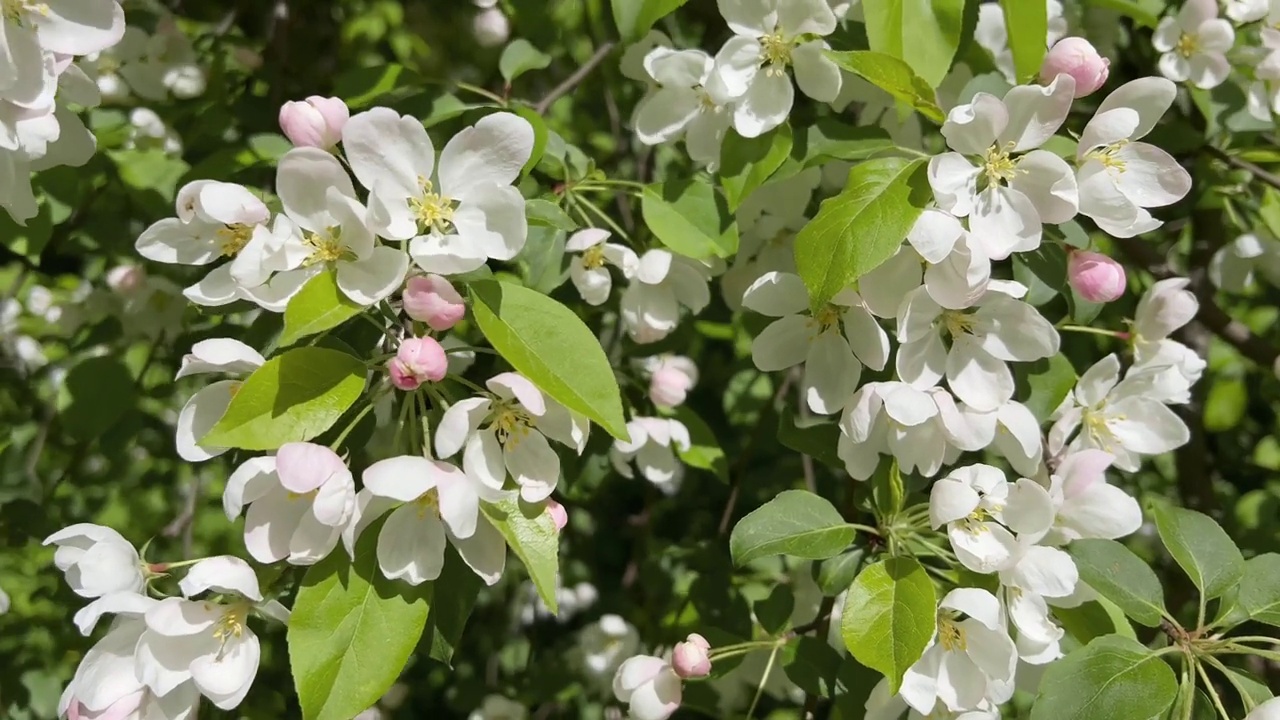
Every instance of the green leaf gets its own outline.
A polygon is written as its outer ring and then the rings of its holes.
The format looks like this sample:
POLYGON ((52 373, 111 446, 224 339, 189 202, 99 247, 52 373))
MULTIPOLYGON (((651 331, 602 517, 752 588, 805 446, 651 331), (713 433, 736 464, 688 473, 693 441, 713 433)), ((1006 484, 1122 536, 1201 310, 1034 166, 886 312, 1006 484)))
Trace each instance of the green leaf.
POLYGON ((843 472, 845 467, 837 452, 837 445, 840 435, 840 430, 837 423, 824 418, 814 418, 802 419, 797 408, 791 403, 779 413, 777 436, 780 443, 787 448, 807 455, 833 468, 843 472))
POLYGON ((781 632, 787 626, 795 606, 795 599, 792 589, 789 585, 781 583, 775 586, 768 596, 752 604, 753 613, 764 631, 770 635, 775 635, 781 632))
POLYGON ((931 87, 937 87, 945 77, 960 43, 965 0, 863 0, 862 4, 870 49, 903 60, 931 87))
POLYGON ((1081 579, 1100 594, 1115 603, 1131 618, 1147 627, 1158 627, 1165 612, 1163 592, 1159 579, 1154 572, 1144 561, 1123 545, 1112 540, 1096 539, 1084 539, 1068 544, 1067 550, 1075 560, 1081 579))
POLYGON ((338 74, 334 79, 334 95, 343 98, 348 106, 354 110, 372 105, 382 97, 395 91, 407 88, 422 88, 424 79, 417 73, 399 64, 391 63, 365 67, 354 68, 338 74))
POLYGON ((689 0, 610 0, 616 26, 623 41, 627 43, 632 43, 642 38, 653 26, 656 22, 685 4, 689 0))
POLYGON ((673 251, 690 258, 701 259, 712 256, 729 257, 738 250, 738 230, 725 199, 703 178, 690 180, 673 180, 645 187, 641 201, 642 216, 646 224, 660 242, 673 251))
POLYGON ((559 535, 551 517, 540 508, 528 507, 529 512, 513 498, 497 503, 481 503, 481 511, 499 531, 523 563, 539 595, 552 613, 558 612, 556 593, 558 588, 559 561, 558 557, 559 535))
POLYGON ((539 50, 528 41, 522 38, 518 38, 510 43, 504 48, 499 60, 499 72, 509 86, 520 75, 529 71, 543 69, 549 66, 551 62, 551 56, 539 50))
POLYGON ((1110 9, 1131 18, 1138 25, 1154 29, 1158 25, 1160 12, 1166 6, 1162 0, 1085 0, 1086 5, 1110 9))
POLYGON ((795 254, 798 273, 808 287, 812 309, 817 312, 835 295, 891 257, 896 251, 931 197, 924 159, 908 161, 900 158, 882 158, 860 163, 851 170, 846 188, 838 195, 824 201, 815 217, 795 237, 795 254))
POLYGON ((807 693, 817 697, 831 698, 840 690, 844 689, 838 677, 842 662, 841 656, 824 639, 801 635, 794 643, 788 643, 782 654, 781 660, 784 672, 790 680, 807 693))
POLYGON ((1076 384, 1077 376, 1071 361, 1064 355, 1058 354, 1045 359, 1017 366, 1016 373, 1020 388, 1017 396, 1025 398, 1024 404, 1040 423, 1045 423, 1076 384), (1025 382, 1025 392, 1021 389, 1025 382))
POLYGON ((1150 720, 1159 716, 1173 704, 1178 692, 1178 682, 1173 670, 1165 661, 1134 640, 1116 635, 1098 637, 1084 647, 1049 665, 1040 683, 1040 690, 1030 715, 1030 720, 1150 720))
POLYGON ((545 152, 549 139, 549 132, 545 121, 534 108, 526 105, 519 105, 514 107, 514 112, 529 123, 534 132, 534 141, 530 156, 522 168, 521 175, 526 175, 540 162, 545 152))
POLYGON ((1046 3, 1028 2, 1024 0, 1000 0, 1007 30, 1009 47, 1012 54, 1017 77, 1020 82, 1029 81, 1037 75, 1046 51, 1046 40, 1048 28, 1048 15, 1046 3))
POLYGON ((845 522, 839 512, 827 500, 807 491, 789 490, 781 493, 772 500, 743 517, 735 526, 730 535, 730 552, 735 564, 741 566, 757 558, 775 555, 786 555, 807 559, 825 559, 840 553, 853 541, 856 531, 845 522))
POLYGON ((474 607, 483 582, 451 546, 446 553, 445 562, 439 577, 431 586, 448 589, 432 597, 431 608, 423 634, 424 642, 429 648, 429 656, 451 667, 452 654, 459 643, 467 621, 474 607))
POLYGON ((880 463, 871 479, 871 486, 874 509, 878 520, 883 527, 890 524, 904 508, 906 492, 898 463, 895 459, 888 463, 880 463))
POLYGON ((1275 626, 1280 626, 1280 554, 1268 553, 1251 558, 1246 564, 1244 574, 1240 584, 1239 602, 1248 612, 1251 619, 1275 626))
POLYGON ((526 215, 530 225, 540 225, 570 232, 578 228, 578 224, 555 203, 540 199, 526 200, 526 215))
POLYGON ((565 247, 567 232, 546 226, 530 225, 525 247, 517 259, 522 271, 524 286, 543 294, 549 294, 562 284, 569 274, 564 268, 565 247))
POLYGON ((732 129, 727 133, 721 149, 720 184, 724 189, 729 211, 736 211, 743 200, 763 184, 786 160, 792 148, 792 132, 789 124, 784 124, 770 132, 754 138, 744 138, 732 129))
POLYGON ((141 190, 154 190, 167 199, 174 197, 179 180, 190 170, 190 166, 180 158, 172 156, 161 148, 147 148, 141 149, 110 151, 106 153, 116 164, 122 181, 129 186, 141 190))
POLYGON ((887 132, 878 126, 859 127, 829 117, 819 118, 815 124, 795 133, 791 156, 799 161, 803 168, 814 167, 832 159, 850 161, 867 159, 876 153, 895 147, 887 132))
POLYGON ((225 414, 201 442, 212 447, 227 447, 254 450, 273 450, 288 442, 307 441, 329 429, 358 398, 365 386, 366 367, 362 361, 344 352, 322 347, 301 347, 286 352, 269 360, 249 376, 235 393, 225 414))
POLYGON ((292 345, 302 338, 331 329, 359 314, 364 308, 346 297, 338 287, 334 270, 327 270, 316 275, 306 283, 294 297, 289 300, 284 313, 284 326, 279 341, 280 347, 292 345))
POLYGON ((1212 519, 1206 515, 1187 509, 1155 504, 1152 509, 1159 534, 1169 552, 1207 599, 1212 599, 1220 596, 1239 582, 1244 572, 1245 564, 1240 551, 1224 530, 1212 519))
POLYGON ((61 393, 59 421, 63 430, 74 439, 84 442, 95 439, 110 429, 127 412, 134 406, 137 387, 131 373, 119 358, 108 356, 85 358, 68 371, 61 393))
POLYGON ((1070 608, 1053 607, 1053 615, 1065 631, 1082 644, 1086 644, 1095 638, 1107 635, 1117 634, 1136 639, 1133 628, 1128 619, 1118 606, 1105 598, 1101 598, 1070 608))
POLYGON ((862 568, 867 558, 867 552, 860 548, 855 548, 823 561, 819 565, 816 581, 823 594, 828 597, 834 597, 847 590, 862 568))
POLYGON ((1260 704, 1274 697, 1273 693, 1266 683, 1244 670, 1227 666, 1225 673, 1234 686, 1243 694, 1247 695, 1255 705, 1260 704))
POLYGON ((415 586, 383 577, 376 558, 377 538, 383 523, 380 519, 365 529, 356 545, 354 561, 339 549, 307 571, 294 604, 287 634, 289 657, 297 693, 305 720, 347 720, 374 704, 395 682, 416 647, 430 612, 434 583, 415 586))
POLYGON ((929 84, 917 75, 907 63, 895 57, 874 51, 848 51, 844 52, 826 51, 827 55, 840 67, 859 76, 890 94, 896 99, 909 105, 926 117, 940 125, 946 117, 938 105, 935 92, 929 84))
POLYGON ((565 407, 592 419, 616 438, 625 439, 627 434, 623 417, 620 391, 611 365, 596 337, 573 311, 547 296, 520 286, 492 280, 481 280, 470 284, 476 321, 484 335, 503 358, 516 370, 565 407))
POLYGON ((937 600, 933 584, 923 566, 911 557, 891 557, 864 569, 858 576, 847 593, 841 621, 841 632, 845 645, 858 662, 879 672, 889 679, 891 693, 898 692, 904 672, 921 657, 936 629, 937 600))
POLYGON ((688 466, 709 471, 716 475, 721 480, 727 482, 729 479, 727 458, 712 430, 688 405, 682 405, 675 412, 675 418, 686 426, 690 437, 690 447, 686 450, 676 448, 681 461, 688 466))

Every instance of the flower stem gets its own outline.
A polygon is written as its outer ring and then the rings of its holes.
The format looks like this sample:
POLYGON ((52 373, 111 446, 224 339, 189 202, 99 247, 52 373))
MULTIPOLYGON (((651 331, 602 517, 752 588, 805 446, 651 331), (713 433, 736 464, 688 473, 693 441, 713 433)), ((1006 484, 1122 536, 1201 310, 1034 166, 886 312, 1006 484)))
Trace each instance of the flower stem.
MULTIPOLYGON (((1232 720, 1225 709, 1218 693, 1202 664, 1193 661, 1195 668, 1204 684, 1206 690, 1214 706, 1223 720, 1232 720)), ((1194 704, 1194 695, 1192 699, 1192 704, 1194 704)))
POLYGON ((336 450, 347 437, 353 428, 373 409, 374 405, 371 401, 350 421, 340 434, 330 445, 330 449, 336 450))
POLYGON ((1068 324, 1056 326, 1058 330, 1099 335, 1117 338, 1125 341, 1129 338, 1128 334, 1118 331, 1068 324))
POLYGON ((755 695, 746 715, 746 720, 751 720, 773 668, 776 658, 782 645, 775 645, 770 655, 758 686, 755 695))

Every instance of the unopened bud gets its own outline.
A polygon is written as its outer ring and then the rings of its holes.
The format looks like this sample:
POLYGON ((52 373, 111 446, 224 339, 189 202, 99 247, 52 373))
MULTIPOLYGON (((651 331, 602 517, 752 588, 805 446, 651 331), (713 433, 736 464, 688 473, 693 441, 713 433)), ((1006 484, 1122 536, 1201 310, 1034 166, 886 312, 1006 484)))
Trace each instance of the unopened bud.
POLYGON ((502 10, 496 7, 490 7, 478 13, 473 19, 473 35, 477 43, 482 47, 495 47, 504 43, 510 35, 510 22, 502 10))
POLYGON ((701 678, 706 677, 711 672, 711 663, 709 655, 710 644, 700 634, 691 633, 686 640, 675 645, 672 656, 672 666, 676 674, 682 679, 701 678))
POLYGON ((341 133, 350 115, 348 107, 341 99, 310 96, 304 101, 289 101, 282 106, 279 113, 279 123, 282 131, 295 146, 328 149, 336 145, 341 139, 341 133))
POLYGON ((433 330, 440 332, 450 329, 465 315, 465 304, 462 297, 448 280, 441 276, 433 274, 422 276, 414 276, 409 279, 403 294, 403 305, 406 313, 410 318, 427 323, 433 330))
POLYGON ((109 270, 106 275, 106 282, 112 291, 123 296, 130 296, 142 287, 146 279, 146 270, 140 266, 134 265, 120 265, 109 270))
POLYGON ((388 369, 393 385, 402 390, 415 390, 424 382, 437 382, 447 375, 447 358, 443 349, 435 339, 429 337, 405 339, 400 345, 396 356, 389 361, 388 369))
POLYGON ((1098 253, 1086 251, 1072 251, 1068 260, 1068 276, 1071 287, 1084 299, 1091 302, 1102 303, 1114 301, 1122 295, 1126 288, 1126 274, 1124 268, 1112 258, 1098 253))
POLYGON ((1109 75, 1109 60, 1101 56, 1089 41, 1080 37, 1066 37, 1054 45, 1045 56, 1040 73, 1041 81, 1048 83, 1061 74, 1070 75, 1075 81, 1074 97, 1079 98, 1092 94, 1104 85, 1109 75))
POLYGON ((552 499, 547 499, 545 506, 545 511, 552 519, 557 531, 563 530, 568 521, 567 511, 564 506, 552 499))
POLYGON ((664 366, 655 371, 651 379, 650 390, 650 398, 657 406, 671 408, 681 405, 685 400, 692 383, 689 377, 678 369, 670 366, 664 366))

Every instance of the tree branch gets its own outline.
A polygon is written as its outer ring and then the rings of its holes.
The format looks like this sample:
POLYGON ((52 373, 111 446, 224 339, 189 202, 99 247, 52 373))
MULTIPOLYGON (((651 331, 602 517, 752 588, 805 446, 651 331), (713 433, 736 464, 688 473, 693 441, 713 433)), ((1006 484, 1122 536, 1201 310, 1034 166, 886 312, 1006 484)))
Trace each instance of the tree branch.
POLYGON ((1205 146, 1205 151, 1210 155, 1236 168, 1245 170, 1251 173, 1260 180, 1280 190, 1280 176, 1270 172, 1254 164, 1239 158, 1232 156, 1214 146, 1205 146))
POLYGON ((598 48, 591 58, 572 74, 552 90, 535 105, 535 111, 540 115, 545 114, 550 105, 560 98, 574 89, 594 70, 615 47, 615 42, 606 42, 598 48))

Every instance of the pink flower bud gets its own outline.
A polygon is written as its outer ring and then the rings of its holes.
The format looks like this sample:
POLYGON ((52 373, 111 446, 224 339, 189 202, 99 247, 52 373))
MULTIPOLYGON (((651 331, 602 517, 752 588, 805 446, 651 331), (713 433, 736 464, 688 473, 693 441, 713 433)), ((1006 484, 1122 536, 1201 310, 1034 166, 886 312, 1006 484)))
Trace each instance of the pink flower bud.
POLYGON ((657 406, 672 408, 680 405, 685 401, 688 391, 692 385, 689 377, 676 368, 668 366, 664 366, 655 371, 651 379, 650 392, 650 398, 657 406))
POLYGON ((327 149, 331 148, 341 140, 342 130, 349 118, 349 109, 341 99, 310 96, 304 101, 289 101, 282 106, 279 113, 279 123, 283 132, 295 146, 327 149))
POLYGON ((545 506, 545 511, 552 519, 558 532, 566 527, 568 520, 567 510, 563 505, 552 499, 547 499, 545 506))
POLYGON ((429 337, 405 339, 399 346, 396 357, 388 363, 388 369, 393 385, 402 390, 414 390, 424 382, 438 382, 447 375, 447 358, 443 348, 435 339, 429 337))
POLYGON ((708 652, 711 645, 702 636, 696 633, 691 633, 686 640, 677 644, 673 650, 672 659, 672 666, 676 674, 681 678, 685 679, 706 677, 711 672, 711 663, 708 652))
POLYGON ((132 265, 120 265, 109 270, 106 275, 106 283, 116 293, 123 296, 133 295, 146 281, 146 270, 140 266, 132 265))
POLYGON ((1091 94, 1103 86, 1109 76, 1109 60, 1100 56, 1092 44, 1086 39, 1079 37, 1066 37, 1055 44, 1045 56, 1040 73, 1041 82, 1049 83, 1060 74, 1070 75, 1075 81, 1074 98, 1080 98, 1091 94))
POLYGON ((1068 265, 1068 273, 1070 285, 1084 300, 1101 303, 1110 302, 1120 297, 1126 289, 1126 274, 1124 269, 1119 263, 1107 256, 1098 253, 1086 251, 1074 251, 1069 254, 1068 265))
POLYGON ((424 276, 414 276, 409 279, 403 294, 403 303, 406 314, 412 319, 425 322, 435 331, 440 332, 450 329, 465 315, 465 305, 463 299, 448 280, 438 275, 430 274, 424 276))

